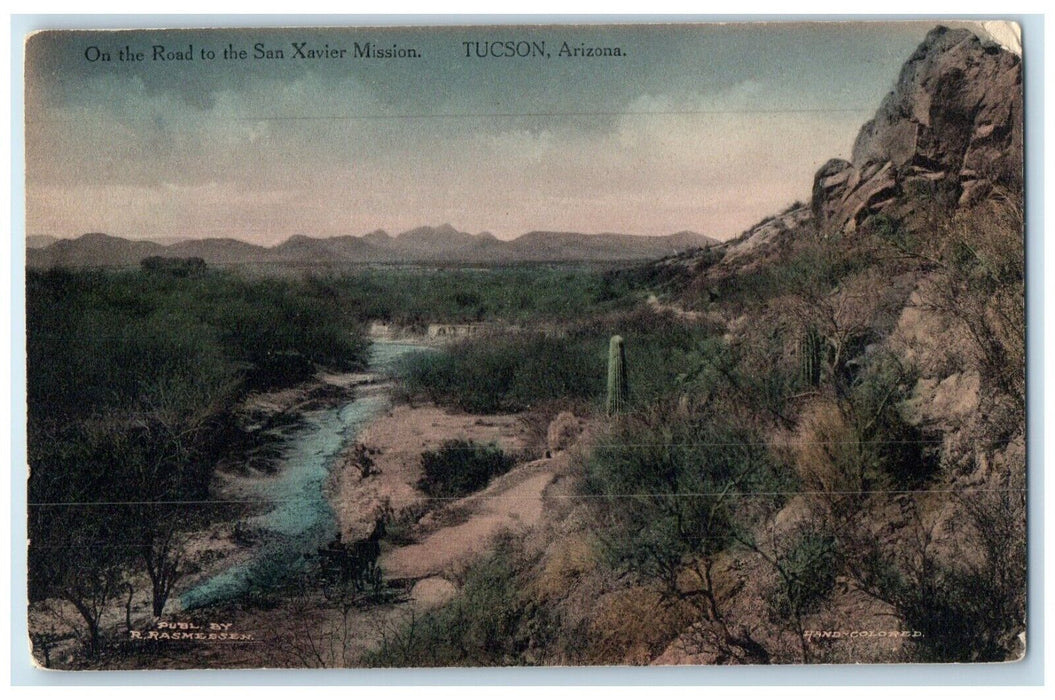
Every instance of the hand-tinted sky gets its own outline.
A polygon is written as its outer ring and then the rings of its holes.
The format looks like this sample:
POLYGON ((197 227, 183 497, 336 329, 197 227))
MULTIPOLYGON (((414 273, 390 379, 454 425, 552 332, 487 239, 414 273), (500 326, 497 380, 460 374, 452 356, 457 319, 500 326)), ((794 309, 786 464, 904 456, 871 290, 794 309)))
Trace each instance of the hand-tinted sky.
POLYGON ((459 229, 510 238, 532 230, 666 234, 687 229, 726 239, 797 199, 808 199, 814 171, 830 157, 847 157, 858 129, 874 112, 902 65, 933 24, 782 24, 594 27, 581 29, 524 27, 369 30, 244 30, 38 34, 27 44, 27 233, 70 237, 94 230, 135 238, 231 236, 269 245, 294 234, 333 236, 449 222, 459 229), (292 59, 290 42, 349 49, 366 42, 419 49, 420 59, 292 59), (548 58, 467 58, 463 41, 545 41, 548 58), (562 41, 572 46, 618 46, 628 55, 615 58, 559 58, 562 41), (195 50, 191 62, 151 61, 153 45, 195 50), (252 60, 256 42, 287 52, 283 60, 252 60), (147 53, 142 63, 118 62, 117 51, 124 46, 147 53), (229 45, 250 51, 248 60, 224 61, 221 52, 229 45), (85 60, 91 45, 111 53, 111 62, 85 60), (202 48, 217 51, 214 61, 201 61, 202 48))

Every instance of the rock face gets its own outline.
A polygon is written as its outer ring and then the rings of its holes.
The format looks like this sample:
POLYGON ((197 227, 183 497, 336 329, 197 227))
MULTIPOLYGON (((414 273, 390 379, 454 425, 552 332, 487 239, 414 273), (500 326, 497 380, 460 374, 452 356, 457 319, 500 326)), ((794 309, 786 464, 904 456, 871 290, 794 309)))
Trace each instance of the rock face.
POLYGON ((1018 181, 1022 177, 1023 129, 1021 57, 965 29, 934 28, 903 67, 894 90, 886 96, 874 118, 863 126, 855 142, 851 162, 833 158, 815 174, 811 211, 823 231, 830 233, 854 231, 869 217, 880 212, 910 220, 913 209, 925 201, 946 208, 971 203, 989 193, 995 185, 1018 181))

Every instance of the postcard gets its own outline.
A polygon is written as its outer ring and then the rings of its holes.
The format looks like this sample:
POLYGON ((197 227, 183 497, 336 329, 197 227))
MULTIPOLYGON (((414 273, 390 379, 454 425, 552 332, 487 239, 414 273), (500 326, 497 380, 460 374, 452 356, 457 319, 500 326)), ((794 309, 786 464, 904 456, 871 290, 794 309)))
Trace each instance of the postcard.
POLYGON ((40 31, 25 42, 28 628, 34 664, 54 670, 1016 662, 1026 651, 1026 508, 1023 101, 1021 34, 1014 22, 792 22, 40 31))

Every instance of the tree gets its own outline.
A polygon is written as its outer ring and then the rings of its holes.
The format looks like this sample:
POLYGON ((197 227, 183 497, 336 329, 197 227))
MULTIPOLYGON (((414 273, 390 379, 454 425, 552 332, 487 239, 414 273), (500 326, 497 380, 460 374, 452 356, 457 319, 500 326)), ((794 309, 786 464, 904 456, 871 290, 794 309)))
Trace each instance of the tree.
POLYGON ((126 567, 133 550, 126 545, 123 512, 98 495, 93 488, 105 471, 107 454, 112 454, 115 447, 107 431, 97 426, 73 426, 57 432, 46 432, 39 426, 31 432, 29 502, 29 593, 31 601, 57 597, 72 604, 84 626, 78 633, 88 657, 97 657, 103 646, 102 618, 124 586, 126 567))
POLYGON ((717 592, 714 577, 715 558, 737 540, 737 533, 746 529, 779 501, 780 485, 766 447, 754 431, 726 423, 717 415, 671 415, 659 411, 625 418, 595 449, 586 463, 585 491, 594 497, 603 540, 609 557, 623 571, 638 578, 661 583, 668 596, 691 604, 699 613, 707 641, 722 659, 740 658, 756 663, 769 663, 770 652, 752 636, 752 631, 730 619, 717 592))

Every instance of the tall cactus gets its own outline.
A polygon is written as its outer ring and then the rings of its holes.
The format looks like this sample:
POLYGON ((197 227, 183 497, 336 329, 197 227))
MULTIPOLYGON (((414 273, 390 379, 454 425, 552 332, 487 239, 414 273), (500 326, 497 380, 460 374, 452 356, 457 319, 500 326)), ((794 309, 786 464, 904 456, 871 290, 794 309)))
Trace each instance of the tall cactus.
POLYGON ((817 387, 820 383, 823 346, 823 340, 819 332, 812 325, 806 331, 801 341, 799 351, 800 357, 801 375, 804 382, 807 386, 817 387))
POLYGON ((609 415, 618 414, 625 409, 629 396, 629 388, 626 369, 626 362, 624 342, 622 336, 616 335, 610 339, 608 363, 607 398, 606 408, 609 415))

